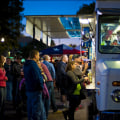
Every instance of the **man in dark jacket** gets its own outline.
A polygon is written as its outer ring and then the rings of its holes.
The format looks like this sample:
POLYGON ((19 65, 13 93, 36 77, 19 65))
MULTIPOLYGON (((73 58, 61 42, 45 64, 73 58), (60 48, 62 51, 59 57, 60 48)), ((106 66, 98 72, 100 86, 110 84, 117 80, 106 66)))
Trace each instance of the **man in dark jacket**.
POLYGON ((13 104, 17 112, 18 112, 19 108, 19 93, 18 89, 19 83, 22 78, 21 77, 21 71, 22 67, 21 62, 21 56, 19 55, 17 55, 16 59, 12 65, 10 66, 12 66, 13 80, 13 88, 12 92, 13 96, 13 104))
POLYGON ((8 101, 12 101, 12 90, 13 82, 13 78, 12 67, 11 60, 12 59, 8 58, 6 60, 6 64, 5 62, 4 66, 6 73, 7 78, 8 76, 8 81, 6 82, 7 86, 6 85, 7 89, 7 94, 6 98, 8 101))
POLYGON ((57 69, 56 73, 57 77, 57 81, 56 82, 58 83, 56 83, 58 87, 59 89, 60 87, 61 94, 64 94, 64 90, 62 89, 63 87, 64 76, 66 75, 65 69, 66 67, 66 63, 68 62, 68 58, 67 55, 63 55, 60 62, 57 63, 57 69))
POLYGON ((56 74, 57 78, 56 83, 58 88, 60 88, 61 95, 61 99, 64 104, 66 104, 66 94, 67 94, 64 86, 64 82, 66 78, 66 71, 65 73, 66 65, 68 64, 66 64, 68 61, 68 56, 67 55, 63 55, 60 62, 59 63, 58 61, 56 74))
POLYGON ((24 65, 24 75, 26 83, 26 88, 27 102, 28 118, 28 120, 34 119, 32 120, 46 120, 46 118, 45 111, 42 99, 43 82, 43 78, 41 74, 41 72, 37 64, 37 61, 39 61, 39 51, 35 50, 32 50, 30 53, 30 60, 27 60, 24 65))

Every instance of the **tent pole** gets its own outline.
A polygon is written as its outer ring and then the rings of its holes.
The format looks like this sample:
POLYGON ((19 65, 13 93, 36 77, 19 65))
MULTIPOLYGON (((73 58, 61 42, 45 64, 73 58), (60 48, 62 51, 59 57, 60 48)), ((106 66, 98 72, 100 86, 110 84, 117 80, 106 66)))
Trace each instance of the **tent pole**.
POLYGON ((52 64, 52 60, 53 56, 51 56, 51 60, 50 60, 52 64))
POLYGON ((82 58, 82 53, 81 50, 82 52, 81 45, 81 38, 79 38, 80 40, 80 55, 82 58))

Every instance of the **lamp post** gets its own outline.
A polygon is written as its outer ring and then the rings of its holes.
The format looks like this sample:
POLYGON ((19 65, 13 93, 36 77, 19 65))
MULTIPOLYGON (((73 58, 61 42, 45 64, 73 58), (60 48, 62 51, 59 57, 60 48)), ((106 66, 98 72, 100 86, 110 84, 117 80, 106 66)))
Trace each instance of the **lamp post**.
POLYGON ((3 36, 1 39, 1 42, 5 42, 5 38, 3 36))

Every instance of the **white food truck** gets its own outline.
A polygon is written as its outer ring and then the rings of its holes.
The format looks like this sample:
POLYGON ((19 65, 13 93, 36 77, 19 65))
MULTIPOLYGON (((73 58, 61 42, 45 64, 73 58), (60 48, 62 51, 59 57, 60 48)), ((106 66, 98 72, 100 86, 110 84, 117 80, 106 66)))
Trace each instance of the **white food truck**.
POLYGON ((95 76, 95 80, 96 96, 96 100, 97 108, 101 113, 100 120, 110 120, 107 118, 105 118, 105 114, 112 115, 110 119, 111 120, 118 120, 118 118, 115 118, 115 115, 119 116, 118 115, 120 114, 119 110, 120 112, 120 0, 97 0, 96 3, 96 59, 95 76))

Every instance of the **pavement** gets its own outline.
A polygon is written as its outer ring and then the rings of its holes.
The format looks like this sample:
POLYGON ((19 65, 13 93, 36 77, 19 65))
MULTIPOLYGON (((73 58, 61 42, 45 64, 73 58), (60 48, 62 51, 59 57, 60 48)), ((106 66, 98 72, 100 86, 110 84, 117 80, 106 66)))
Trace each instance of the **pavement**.
MULTIPOLYGON (((11 102, 7 102, 6 100, 5 105, 5 111, 6 109, 5 114, 5 120, 27 120, 27 112, 23 112, 22 114, 17 113, 19 114, 15 113, 17 112, 13 109, 13 106, 11 102)), ((63 106, 63 105, 61 101, 60 100, 60 92, 59 94, 57 90, 55 90, 56 105, 58 106, 58 110, 57 112, 53 112, 53 111, 51 108, 49 111, 48 120, 65 120, 63 115, 62 112, 63 111, 68 108, 61 107, 63 106)), ((75 120, 88 120, 88 106, 90 102, 90 101, 87 97, 87 99, 81 101, 81 105, 76 109, 75 116, 75 120)))

